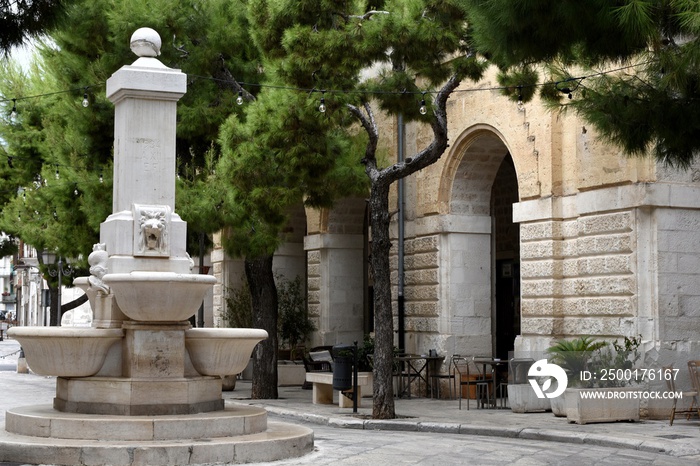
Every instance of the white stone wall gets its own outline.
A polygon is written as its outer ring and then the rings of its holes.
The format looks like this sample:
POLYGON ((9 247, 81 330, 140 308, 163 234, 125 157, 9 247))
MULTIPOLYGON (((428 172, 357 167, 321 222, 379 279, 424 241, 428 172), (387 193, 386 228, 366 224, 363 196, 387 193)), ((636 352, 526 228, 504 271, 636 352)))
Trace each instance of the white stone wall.
POLYGON ((680 347, 677 349, 697 354, 700 337, 700 210, 676 209, 657 209, 658 237, 658 257, 659 277, 658 281, 659 299, 659 337, 670 347, 680 347), (686 345, 693 343, 691 347, 686 345))

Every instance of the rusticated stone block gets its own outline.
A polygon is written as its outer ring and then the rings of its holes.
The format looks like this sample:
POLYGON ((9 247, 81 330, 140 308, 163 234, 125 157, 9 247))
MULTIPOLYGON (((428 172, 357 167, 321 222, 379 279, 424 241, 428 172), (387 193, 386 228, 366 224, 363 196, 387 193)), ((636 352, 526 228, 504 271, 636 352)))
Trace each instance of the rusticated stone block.
POLYGON ((411 255, 423 252, 437 251, 439 242, 437 236, 428 236, 410 240, 405 242, 405 251, 406 255, 411 255))
POLYGON ((634 215, 630 212, 617 212, 615 213, 583 217, 579 219, 580 229, 581 234, 586 235, 591 235, 604 233, 621 232, 631 231, 634 223, 634 215))

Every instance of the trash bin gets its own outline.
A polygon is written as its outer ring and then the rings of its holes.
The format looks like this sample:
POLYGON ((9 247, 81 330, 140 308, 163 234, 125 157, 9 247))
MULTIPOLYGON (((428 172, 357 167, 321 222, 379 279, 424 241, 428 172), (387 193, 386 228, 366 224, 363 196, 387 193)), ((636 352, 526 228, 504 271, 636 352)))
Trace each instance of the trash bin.
POLYGON ((333 371, 333 390, 346 391, 353 388, 353 375, 354 353, 354 347, 349 345, 338 345, 333 347, 334 362, 333 371))

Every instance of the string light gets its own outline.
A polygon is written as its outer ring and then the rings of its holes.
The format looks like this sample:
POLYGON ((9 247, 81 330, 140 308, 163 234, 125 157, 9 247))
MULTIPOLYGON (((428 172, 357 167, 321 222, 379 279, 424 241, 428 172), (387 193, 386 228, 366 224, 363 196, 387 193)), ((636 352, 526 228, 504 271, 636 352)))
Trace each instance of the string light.
POLYGON ((519 111, 523 111, 524 109, 524 105, 523 101, 522 90, 523 86, 519 84, 518 89, 518 98, 517 107, 519 111))
POLYGON ((319 112, 324 113, 325 113, 326 109, 325 100, 324 96, 326 91, 325 90, 322 90, 322 95, 320 100, 320 104, 318 108, 319 112))
POLYGON ((555 87, 558 91, 562 93, 567 94, 569 99, 572 99, 572 93, 580 86, 582 81, 586 77, 581 77, 579 78, 570 78, 564 81, 558 82, 555 83, 555 87), (560 87, 560 84, 570 83, 569 82, 575 83, 575 86, 570 86, 560 87))
POLYGON ((82 104, 82 106, 86 108, 89 106, 88 91, 88 87, 86 87, 85 90, 83 97, 82 104))
POLYGON ((426 91, 422 92, 422 98, 419 110, 420 114, 423 115, 427 114, 427 110, 425 98, 426 91))
POLYGON ((236 100, 236 102, 239 106, 243 104, 244 102, 243 95, 243 91, 241 90, 238 91, 238 96, 236 100))
POLYGON ((55 179, 58 180, 60 179, 60 176, 58 167, 56 167, 55 174, 55 179))
POLYGON ((102 183, 104 182, 102 171, 99 175, 99 182, 102 183))
POLYGON ((10 119, 13 121, 17 118, 16 99, 14 98, 12 99, 13 105, 10 115, 10 119))

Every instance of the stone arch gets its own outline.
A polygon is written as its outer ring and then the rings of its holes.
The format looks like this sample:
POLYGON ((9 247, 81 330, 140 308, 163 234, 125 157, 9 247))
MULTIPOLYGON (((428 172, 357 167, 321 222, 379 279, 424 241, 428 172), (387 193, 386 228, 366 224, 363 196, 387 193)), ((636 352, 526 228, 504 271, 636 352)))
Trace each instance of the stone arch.
MULTIPOLYGON (((442 294, 446 307, 442 328, 455 337, 454 351, 458 354, 490 355, 507 357, 507 351, 512 350, 514 338, 513 333, 515 309, 519 302, 519 248, 504 255, 496 243, 501 240, 498 231, 514 231, 517 236, 517 227, 502 229, 503 219, 512 224, 512 203, 518 201, 517 168, 502 134, 490 125, 480 124, 466 129, 458 138, 443 169, 438 196, 441 214, 449 219, 450 228, 442 232, 440 243, 444 282, 442 294), (514 197, 504 198, 502 184, 507 184, 507 189, 514 197), (504 312, 502 303, 507 300, 510 307, 504 312), (507 339, 507 345, 502 344, 507 339)), ((518 243, 518 236, 511 240, 511 244, 518 243)))
MULTIPOLYGON (((460 190, 460 182, 455 187, 455 181, 459 179, 459 170, 465 170, 465 165, 461 163, 467 154, 476 155, 476 162, 480 164, 477 168, 485 171, 470 170, 469 175, 474 179, 481 175, 485 175, 492 181, 499 166, 489 166, 488 152, 499 146, 505 147, 507 153, 513 154, 503 135, 493 126, 485 124, 479 124, 468 128, 459 135, 449 154, 441 175, 438 196, 439 214, 451 214, 455 206, 453 201, 458 200, 462 208, 467 207, 469 194, 469 190, 460 190), (481 153, 475 154, 475 147, 481 153)), ((517 172, 517 162, 514 158, 514 162, 517 172)), ((478 207, 483 211, 483 206, 478 207)))

